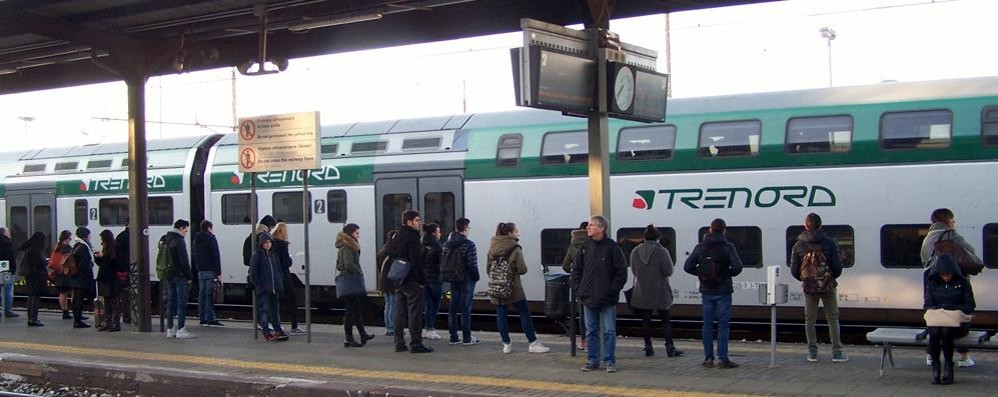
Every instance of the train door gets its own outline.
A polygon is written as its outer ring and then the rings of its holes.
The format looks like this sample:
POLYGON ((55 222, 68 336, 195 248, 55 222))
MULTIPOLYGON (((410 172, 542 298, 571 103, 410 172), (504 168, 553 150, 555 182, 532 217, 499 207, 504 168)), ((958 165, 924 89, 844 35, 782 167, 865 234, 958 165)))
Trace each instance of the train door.
POLYGON ((16 191, 7 193, 7 216, 12 245, 16 248, 35 232, 42 232, 46 238, 43 252, 51 252, 56 227, 55 206, 55 194, 50 191, 38 191, 26 192, 16 191))
POLYGON ((440 224, 445 237, 453 230, 454 221, 463 215, 463 180, 461 176, 453 175, 442 175, 440 176, 410 177, 389 177, 377 179, 375 184, 377 235, 378 248, 384 243, 387 232, 401 227, 401 217, 404 212, 411 209, 419 212, 424 223, 434 222, 440 224))

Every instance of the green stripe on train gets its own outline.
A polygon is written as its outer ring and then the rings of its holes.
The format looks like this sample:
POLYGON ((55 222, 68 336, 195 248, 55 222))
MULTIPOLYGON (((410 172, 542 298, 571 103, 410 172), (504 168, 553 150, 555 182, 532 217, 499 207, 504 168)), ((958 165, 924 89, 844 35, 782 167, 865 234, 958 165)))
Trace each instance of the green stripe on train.
MULTIPOLYGON (((87 178, 76 180, 60 181, 56 182, 56 191, 58 196, 82 196, 107 195, 128 193, 128 185, 129 181, 127 177, 113 177, 106 177, 87 178)), ((183 175, 152 175, 147 177, 147 186, 149 193, 182 192, 183 175)))
MULTIPOLYGON (((371 184, 373 180, 373 166, 366 164, 342 165, 326 164, 320 169, 309 171, 309 186, 329 186, 359 184, 371 184)), ((256 184, 258 188, 273 188, 302 186, 302 171, 275 171, 273 172, 256 173, 256 184)), ((227 167, 231 170, 213 172, 210 177, 212 190, 245 190, 250 188, 250 182, 249 175, 239 172, 233 167, 227 167)))

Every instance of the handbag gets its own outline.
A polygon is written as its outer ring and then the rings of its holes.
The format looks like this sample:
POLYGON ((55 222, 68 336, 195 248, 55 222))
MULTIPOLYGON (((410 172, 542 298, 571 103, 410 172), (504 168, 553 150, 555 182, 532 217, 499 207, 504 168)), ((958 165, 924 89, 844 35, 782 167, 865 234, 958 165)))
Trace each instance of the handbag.
POLYGON ((948 230, 940 236, 938 240, 934 243, 934 248, 933 257, 944 255, 949 255, 959 266, 963 275, 976 275, 981 273, 984 268, 983 262, 978 258, 966 250, 953 239, 953 230, 948 230))
POLYGON ((960 327, 962 323, 971 321, 972 317, 964 313, 960 310, 929 309, 924 313, 924 318, 928 327, 960 327))
POLYGON ((396 258, 392 260, 388 274, 388 278, 393 284, 398 285, 402 284, 402 283, 409 274, 411 265, 407 260, 396 258))
POLYGON ((362 273, 351 274, 343 272, 340 272, 335 278, 336 298, 340 298, 357 295, 362 295, 366 294, 366 289, 364 279, 362 273))

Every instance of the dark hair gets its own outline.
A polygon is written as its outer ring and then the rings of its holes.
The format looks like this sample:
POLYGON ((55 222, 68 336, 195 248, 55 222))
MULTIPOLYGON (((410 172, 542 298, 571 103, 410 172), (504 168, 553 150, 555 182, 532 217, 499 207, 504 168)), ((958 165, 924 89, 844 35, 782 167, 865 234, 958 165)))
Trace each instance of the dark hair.
POLYGON ((59 235, 58 242, 62 242, 63 241, 71 238, 73 233, 68 230, 62 230, 59 235))
POLYGON ((589 223, 588 221, 584 221, 580 223, 579 228, 580 229, 584 229, 588 228, 589 223))
POLYGON ((814 213, 809 213, 805 219, 805 225, 808 230, 817 230, 821 228, 822 224, 822 219, 818 214, 814 213))
POLYGON ((463 232, 467 230, 470 224, 470 220, 468 218, 462 217, 455 221, 455 231, 459 232, 463 232))
POLYGON ((199 226, 201 231, 206 231, 209 229, 213 228, 213 223, 208 220, 203 220, 200 222, 200 226, 199 226))
POLYGON ((496 232, 495 236, 503 236, 508 235, 514 231, 516 227, 515 223, 509 222, 511 223, 505 223, 501 222, 497 224, 496 232))
POLYGON ((109 259, 114 259, 116 252, 116 244, 113 232, 107 229, 104 229, 99 236, 101 240, 102 248, 102 254, 104 258, 109 259))
POLYGON ((175 229, 188 228, 190 227, 190 222, 183 219, 180 219, 175 222, 174 222, 173 226, 175 229))
POLYGON ((644 239, 651 241, 656 241, 660 239, 661 235, 657 228, 653 224, 649 224, 646 228, 644 232, 644 239))
POLYGON ((951 220, 955 217, 954 213, 948 208, 940 208, 933 211, 930 218, 931 222, 935 223, 938 222, 947 222, 951 220))
POLYGON ((29 249, 36 247, 40 249, 44 246, 45 242, 45 233, 35 231, 29 239, 25 240, 18 248, 18 251, 26 251, 29 249))
POLYGON ((726 228, 726 222, 720 218, 716 218, 711 222, 710 227, 710 233, 721 233, 725 232, 726 228))
POLYGON ((422 229, 425 234, 432 234, 438 231, 440 228, 439 224, 435 223, 428 223, 423 225, 422 229))
POLYGON ((407 224, 420 216, 419 212, 414 210, 406 210, 402 215, 402 222, 403 224, 407 224))
POLYGON ((91 232, 88 228, 84 227, 78 227, 75 232, 76 236, 82 239, 85 239, 90 236, 91 232))
POLYGON ((346 224, 342 229, 342 232, 348 235, 351 235, 360 228, 358 224, 352 223, 348 223, 350 224, 346 224))

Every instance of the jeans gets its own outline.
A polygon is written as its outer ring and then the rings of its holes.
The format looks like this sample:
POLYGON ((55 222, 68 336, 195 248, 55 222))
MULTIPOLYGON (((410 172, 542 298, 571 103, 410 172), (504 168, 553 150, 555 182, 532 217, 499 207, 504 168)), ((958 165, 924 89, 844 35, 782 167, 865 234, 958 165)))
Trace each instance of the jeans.
MULTIPOLYGON (((536 338, 528 305, 526 299, 518 301, 514 305, 520 318, 521 327, 529 342, 534 342, 536 338)), ((497 327, 503 343, 508 344, 512 342, 509 336, 508 315, 508 305, 496 305, 497 321, 497 327)))
POLYGON ((398 288, 396 294, 395 317, 393 325, 394 341, 396 347, 405 347, 405 335, 404 328, 408 327, 410 336, 410 348, 414 348, 422 346, 422 323, 425 318, 425 295, 424 288, 420 286, 414 281, 409 281, 398 288))
POLYGON ((814 295, 804 294, 805 302, 805 314, 806 336, 809 352, 817 352, 816 322, 818 309, 819 299, 824 305, 824 309, 829 330, 833 353, 837 353, 842 351, 842 345, 840 337, 839 312, 837 301, 838 296, 836 288, 832 288, 821 295, 814 295))
POLYGON ((3 290, 3 294, 4 304, 3 310, 7 313, 12 313, 12 307, 14 287, 14 282, 5 284, 1 285, 0 286, 3 290))
POLYGON ((714 342, 713 325, 716 316, 718 324, 718 331, 717 340, 718 344, 717 353, 718 360, 724 360, 728 359, 728 351, 732 298, 732 294, 723 294, 721 295, 702 295, 703 317, 703 322, 702 335, 705 359, 714 359, 713 342, 714 342))
POLYGON ((271 291, 256 292, 258 311, 258 323, 264 334, 266 334, 271 331, 284 332, 281 326, 279 313, 280 309, 279 296, 271 291))
POLYGON ((457 333, 458 329, 458 320, 461 319, 462 342, 471 342, 471 316, 470 316, 474 290, 476 283, 475 281, 451 282, 451 301, 448 308, 448 326, 451 342, 455 342, 459 341, 457 333))
POLYGON ((595 307, 583 306, 586 328, 587 350, 587 363, 597 367, 599 362, 600 342, 599 331, 602 326, 602 334, 604 357, 603 362, 607 364, 615 364, 616 315, 616 305, 610 305, 602 307, 595 307))
POLYGON ((187 279, 183 277, 173 277, 167 283, 168 302, 167 309, 167 328, 174 329, 174 315, 177 319, 177 330, 185 328, 187 304, 189 299, 189 290, 190 286, 187 279))
POLYGON ((212 271, 198 271, 199 286, 198 307, 199 319, 202 324, 215 322, 216 320, 213 304, 214 296, 214 279, 218 276, 212 271))
POLYGON ((435 323, 441 303, 442 297, 442 284, 427 284, 425 287, 426 298, 425 296, 426 303, 425 314, 425 329, 430 330, 435 330, 435 323))
POLYGON ((385 306, 383 316, 386 330, 393 330, 394 308, 395 304, 396 292, 386 292, 383 297, 385 306))

